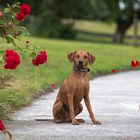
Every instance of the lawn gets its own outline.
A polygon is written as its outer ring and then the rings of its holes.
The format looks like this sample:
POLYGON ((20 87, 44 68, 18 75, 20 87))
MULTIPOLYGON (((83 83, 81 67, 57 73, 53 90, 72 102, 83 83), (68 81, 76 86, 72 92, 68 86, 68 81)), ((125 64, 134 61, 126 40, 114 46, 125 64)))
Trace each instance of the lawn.
POLYGON ((90 32, 101 33, 113 34, 115 30, 115 23, 111 23, 96 21, 92 21, 80 20, 76 20, 75 23, 75 28, 79 30, 90 32))
MULTIPOLYGON (((103 74, 110 73, 112 69, 125 70, 131 69, 130 65, 131 59, 136 59, 140 60, 140 48, 135 48, 131 46, 124 46, 118 45, 120 46, 110 44, 88 43, 77 41, 69 41, 57 40, 45 39, 29 37, 30 42, 33 44, 39 45, 41 48, 46 50, 48 55, 48 62, 41 66, 37 67, 32 65, 30 57, 27 61, 21 60, 21 65, 14 71, 8 70, 8 71, 1 69, 1 75, 5 74, 9 74, 13 76, 11 83, 12 87, 5 89, 0 90, 0 107, 1 105, 0 111, 4 109, 1 107, 6 107, 5 112, 17 109, 30 103, 31 103, 32 99, 37 96, 40 92, 45 91, 50 88, 52 83, 60 85, 62 82, 72 70, 72 64, 70 64, 67 58, 67 53, 80 49, 85 50, 95 55, 96 59, 95 63, 90 67, 91 71, 90 74, 90 78, 92 78, 99 74, 103 74)), ((26 38, 23 38, 21 43, 25 42, 26 38)), ((3 47, 6 45, 3 43, 1 43, 1 47, 3 47)))
MULTIPOLYGON (((116 24, 112 22, 108 22, 92 21, 80 20, 76 20, 75 23, 75 29, 79 31, 79 33, 77 35, 77 39, 81 40, 97 42, 108 42, 108 43, 112 42, 112 37, 104 36, 96 36, 93 34, 92 33, 100 34, 104 34, 113 35, 115 33, 116 29, 116 24), (86 34, 81 32, 82 31, 84 31, 90 33, 92 34, 86 34)), ((133 36, 134 34, 134 25, 133 25, 127 30, 126 35, 133 36)), ((130 39, 126 38, 125 37, 124 43, 134 44, 133 43, 133 38, 130 39)), ((140 21, 138 24, 138 30, 140 30, 140 21)), ((140 36, 140 32, 138 32, 139 37, 140 36)), ((140 44, 140 39, 139 42, 140 44)))
MULTIPOLYGON (((113 22, 108 22, 92 21, 80 20, 76 20, 75 23, 75 27, 76 29, 85 31, 99 33, 114 34, 116 28, 116 24, 113 22)), ((127 31, 126 35, 134 35, 134 25, 132 25, 127 31)), ((140 28, 140 21, 138 24, 138 28, 140 28)))

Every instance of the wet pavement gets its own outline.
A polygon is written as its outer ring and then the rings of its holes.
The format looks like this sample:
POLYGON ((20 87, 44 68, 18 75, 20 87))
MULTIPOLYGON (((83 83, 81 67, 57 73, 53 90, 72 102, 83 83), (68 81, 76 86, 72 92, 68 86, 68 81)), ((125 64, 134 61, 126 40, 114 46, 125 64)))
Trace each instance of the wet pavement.
MULTIPOLYGON (((77 126, 74 126, 70 123, 55 124, 51 121, 35 121, 35 119, 52 119, 52 106, 58 91, 57 90, 46 95, 41 96, 38 100, 34 101, 32 105, 28 107, 26 107, 20 111, 16 112, 13 116, 14 121, 6 123, 8 128, 13 134, 14 140, 73 140, 118 140, 140 140, 140 112, 139 108, 140 100, 140 71, 133 71, 129 72, 118 73, 111 75, 98 77, 91 81, 90 82, 90 98, 93 111, 97 119, 101 121, 103 125, 97 126, 92 124, 85 106, 83 101, 84 110, 78 117, 85 119, 85 123, 81 124, 77 126)), ((5 140, 3 136, 0 133, 0 140, 5 140)))

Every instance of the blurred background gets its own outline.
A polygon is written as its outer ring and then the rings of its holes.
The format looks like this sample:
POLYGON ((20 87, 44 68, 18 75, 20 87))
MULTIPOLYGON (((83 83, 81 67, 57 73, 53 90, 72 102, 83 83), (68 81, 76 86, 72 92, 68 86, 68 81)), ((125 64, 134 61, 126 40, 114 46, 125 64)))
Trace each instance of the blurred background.
MULTIPOLYGON (((51 38, 71 39, 78 40, 98 42, 109 43, 116 43, 123 44, 121 43, 137 45, 140 43, 138 40, 139 38, 139 29, 140 23, 139 25, 140 13, 140 0, 20 0, 20 2, 26 3, 30 5, 32 10, 30 18, 26 22, 26 26, 29 28, 31 35, 35 36, 51 38)), ((14 0, 1 0, 1 5, 6 5, 6 3, 13 3, 14 0)))

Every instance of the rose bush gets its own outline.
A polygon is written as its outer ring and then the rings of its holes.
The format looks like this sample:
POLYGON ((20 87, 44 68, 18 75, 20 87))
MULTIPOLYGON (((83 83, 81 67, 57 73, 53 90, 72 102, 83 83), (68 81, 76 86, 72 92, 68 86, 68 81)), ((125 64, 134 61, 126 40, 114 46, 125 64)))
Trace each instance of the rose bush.
POLYGON ((28 47, 23 48, 19 47, 15 42, 15 39, 19 39, 22 35, 24 35, 28 33, 26 28, 23 26, 21 26, 21 24, 27 17, 31 12, 31 9, 29 5, 25 4, 21 4, 21 6, 19 2, 17 2, 12 5, 7 4, 7 7, 4 9, 0 9, 0 33, 2 38, 5 39, 6 39, 7 43, 12 43, 14 47, 13 50, 0 50, 0 63, 3 64, 4 62, 4 66, 2 66, 6 69, 10 69, 13 70, 17 68, 17 67, 20 63, 20 57, 21 53, 23 55, 27 53, 25 52, 30 52, 32 59, 32 63, 37 66, 41 64, 44 64, 47 60, 47 56, 46 51, 39 51, 38 47, 29 45, 29 41, 26 41, 26 46, 28 47), (14 51, 15 48, 17 51, 14 51), (16 52, 18 51, 18 53, 16 52))
MULTIPOLYGON (((43 64, 47 62, 47 56, 46 51, 39 51, 38 47, 29 45, 29 41, 26 41, 26 46, 25 48, 21 47, 16 44, 15 40, 20 38, 23 35, 27 35, 28 33, 27 29, 23 26, 22 22, 26 19, 31 12, 31 9, 29 5, 25 4, 21 4, 18 2, 16 2, 12 5, 7 4, 7 7, 3 9, 0 8, 0 37, 5 40, 9 44, 10 42, 13 46, 13 49, 0 50, 0 64, 3 65, 4 69, 6 69, 15 70, 20 64, 21 58, 20 60, 20 55, 22 55, 22 56, 26 54, 26 52, 30 53, 32 58, 32 63, 37 66, 41 64, 43 64)), ((0 76, 0 89, 2 89, 8 86, 10 86, 7 82, 10 78, 11 77, 4 76, 0 76)), ((0 114, 0 131, 3 131, 4 134, 8 134, 10 139, 12 136, 6 129, 1 119, 4 119, 4 114, 1 114, 1 111, 0 114)), ((3 109, 5 108, 0 108, 3 109)))

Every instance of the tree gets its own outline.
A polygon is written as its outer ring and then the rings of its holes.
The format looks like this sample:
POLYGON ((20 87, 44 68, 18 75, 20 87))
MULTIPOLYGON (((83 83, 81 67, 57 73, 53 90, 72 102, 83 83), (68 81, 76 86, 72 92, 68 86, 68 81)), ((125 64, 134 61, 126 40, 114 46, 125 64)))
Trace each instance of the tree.
MULTIPOLYGON (((127 30, 133 23, 134 14, 136 13, 138 16, 136 17, 140 18, 140 0, 92 0, 46 0, 48 1, 42 0, 40 2, 40 6, 36 5, 37 2, 36 1, 32 2, 32 0, 31 1, 30 0, 31 4, 39 13, 39 10, 41 15, 38 16, 44 15, 49 15, 49 17, 52 21, 54 21, 50 18, 60 19, 58 21, 61 27, 61 20, 65 18, 70 19, 89 19, 107 21, 112 21, 116 23, 116 29, 115 33, 113 37, 113 42, 118 43, 123 43, 124 37, 127 30), (41 10, 40 8, 41 6, 41 10)), ((56 29, 58 29, 58 32, 63 32, 57 26, 56 29)), ((45 16, 43 16, 44 19, 45 16)))
POLYGON ((61 18, 69 18, 80 19, 84 19, 89 18, 90 14, 89 14, 91 10, 92 7, 90 5, 90 0, 48 0, 47 2, 46 0, 47 9, 48 7, 48 12, 53 13, 53 15, 55 15, 61 18))
POLYGON ((88 16, 91 9, 89 8, 90 6, 90 1, 88 0, 46 0, 48 1, 43 0, 41 6, 42 10, 42 14, 39 16, 38 21, 40 21, 39 26, 38 24, 37 28, 40 29, 37 33, 38 35, 41 31, 41 36, 51 37, 56 38, 67 38, 72 39, 76 37, 76 32, 74 28, 73 29, 74 21, 75 20, 63 20, 66 19, 86 19, 90 18, 88 16), (45 30, 41 27, 47 28, 49 30, 43 31, 45 30))
MULTIPOLYGON (((123 43, 124 37, 125 34, 127 30, 133 23, 134 14, 137 14, 137 18, 140 18, 140 0, 39 0, 41 1, 35 0, 21 0, 22 3, 27 2, 32 8, 32 16, 34 20, 30 20, 32 23, 31 30, 34 24, 34 29, 38 29, 36 32, 37 35, 41 35, 49 37, 62 38, 66 35, 70 34, 74 35, 72 31, 73 24, 63 23, 63 19, 81 19, 96 20, 107 21, 111 21, 116 23, 116 29, 115 33, 113 37, 113 41, 116 43, 123 43), (38 33, 40 33, 40 29, 42 29, 41 34, 38 33), (44 27, 44 29, 43 29, 39 27, 44 27), (49 30, 43 30, 47 28, 49 30)), ((10 0, 2 0, 3 4, 4 3, 10 2, 10 0)), ((67 37, 65 38, 71 38, 69 37, 65 36, 67 37)))
POLYGON ((93 8, 93 18, 95 17, 99 19, 99 20, 114 21, 116 24, 117 25, 115 33, 113 38, 113 42, 118 43, 123 43, 124 37, 125 34, 127 30, 133 23, 134 14, 136 13, 138 16, 139 19, 140 17, 140 0, 106 0, 91 0, 93 8))
POLYGON ((74 28, 73 29, 74 21, 72 20, 67 21, 63 19, 89 19, 89 17, 88 17, 92 7, 90 7, 90 0, 46 0, 40 0, 39 3, 36 1, 31 0, 27 2, 31 5, 31 6, 33 10, 32 15, 31 25, 33 25, 29 28, 32 29, 33 34, 39 36, 55 38, 67 38, 72 39, 76 37, 76 32, 74 28))

